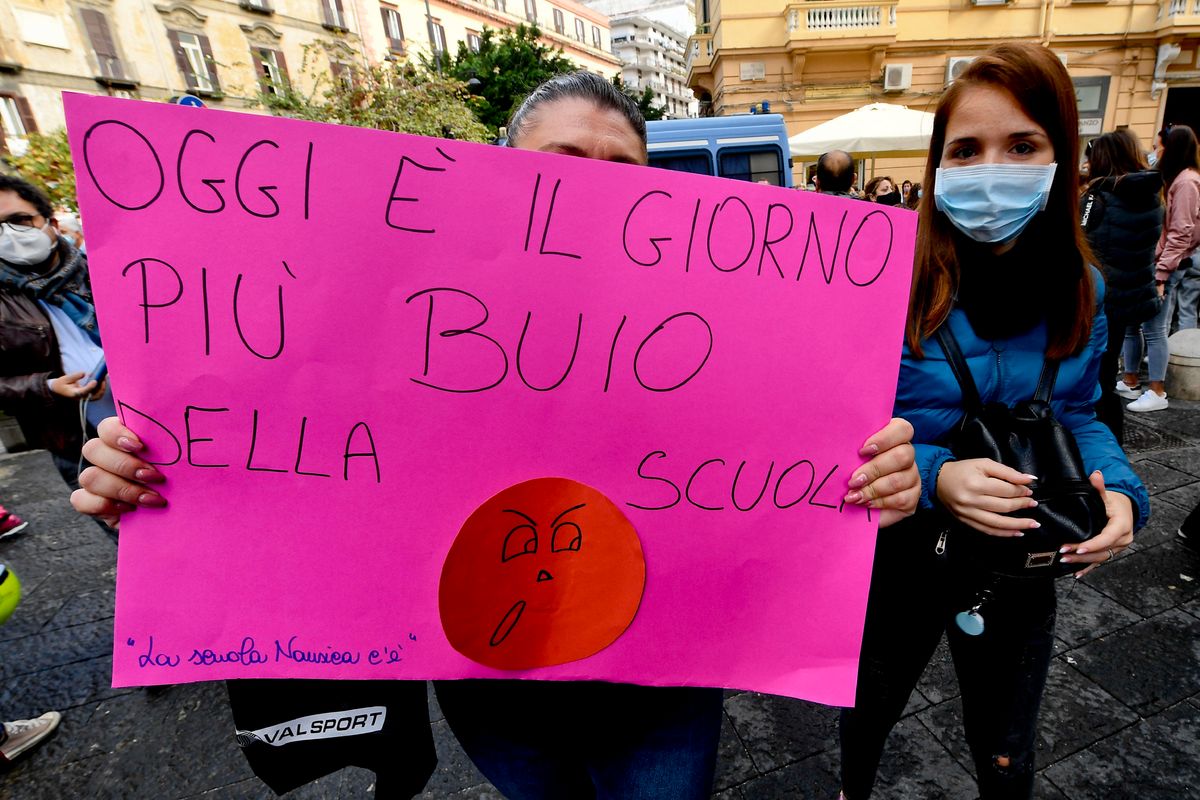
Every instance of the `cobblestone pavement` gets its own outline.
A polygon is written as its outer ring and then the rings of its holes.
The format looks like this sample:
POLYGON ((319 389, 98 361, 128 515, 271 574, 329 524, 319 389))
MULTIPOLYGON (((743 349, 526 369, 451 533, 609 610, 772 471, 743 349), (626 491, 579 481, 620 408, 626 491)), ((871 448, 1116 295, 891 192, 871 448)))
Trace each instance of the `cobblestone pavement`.
MULTIPOLYGON (((0 799, 129 797, 144 798, 266 798, 272 795, 248 770, 234 741, 233 726, 221 684, 196 684, 146 690, 109 688, 116 549, 97 526, 70 511, 64 487, 45 452, 0 456, 0 501, 31 521, 28 533, 0 544, 0 560, 11 565, 25 583, 25 599, 12 619, 0 628, 0 716, 9 719, 56 709, 64 713, 59 733, 0 777, 0 799)), ((1174 531, 1200 497, 1200 403, 1173 401, 1170 410, 1129 419, 1128 449, 1153 497, 1153 520, 1126 553, 1082 581, 1061 580, 1058 640, 1041 717, 1037 798, 1084 800, 1200 798, 1200 579, 1200 558, 1182 546, 1174 531)), ((834 798, 837 792, 836 709, 776 697, 734 692, 728 694, 715 797, 730 800, 765 798, 834 798)), ((889 743, 876 797, 885 798, 975 798, 976 792, 960 730, 961 706, 944 642, 889 743)), ((434 706, 440 763, 424 798, 499 798, 459 749, 434 706)), ((372 796, 372 774, 361 770, 346 770, 289 794, 294 798, 354 798, 372 796)))

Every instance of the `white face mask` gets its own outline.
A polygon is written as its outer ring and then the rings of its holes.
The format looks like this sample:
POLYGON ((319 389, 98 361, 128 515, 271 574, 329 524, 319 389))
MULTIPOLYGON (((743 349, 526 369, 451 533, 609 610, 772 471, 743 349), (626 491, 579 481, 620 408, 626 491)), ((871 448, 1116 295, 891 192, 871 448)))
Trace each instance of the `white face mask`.
POLYGON ((49 221, 42 228, 22 227, 15 228, 10 225, 4 225, 0 230, 0 260, 16 265, 26 266, 39 264, 49 259, 54 247, 54 241, 47 232, 49 221))

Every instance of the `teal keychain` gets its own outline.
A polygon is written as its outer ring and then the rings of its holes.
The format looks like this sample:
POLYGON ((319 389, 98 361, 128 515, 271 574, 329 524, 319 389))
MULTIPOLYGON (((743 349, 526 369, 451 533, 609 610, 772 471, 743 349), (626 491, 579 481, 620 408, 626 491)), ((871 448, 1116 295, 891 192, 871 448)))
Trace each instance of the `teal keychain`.
POLYGON ((969 609, 955 615, 955 624, 966 634, 972 636, 979 636, 985 631, 985 621, 983 616, 980 612, 984 605, 988 603, 994 596, 990 587, 981 590, 977 596, 975 604, 969 609))

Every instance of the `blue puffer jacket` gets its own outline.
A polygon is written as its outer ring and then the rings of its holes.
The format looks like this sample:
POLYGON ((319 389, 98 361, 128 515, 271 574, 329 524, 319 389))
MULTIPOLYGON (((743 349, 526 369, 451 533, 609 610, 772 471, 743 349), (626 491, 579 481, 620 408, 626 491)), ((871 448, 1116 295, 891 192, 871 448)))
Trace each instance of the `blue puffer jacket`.
MULTIPOLYGON (((1128 495, 1133 501, 1136 530, 1145 524, 1150 514, 1148 494, 1109 429, 1095 419, 1093 408, 1101 393, 1098 378, 1099 362, 1107 341, 1107 329, 1103 306, 1103 284, 1099 273, 1093 270, 1097 291, 1097 308, 1089 343, 1083 352, 1061 362, 1052 400, 1055 417, 1073 433, 1088 471, 1102 470, 1107 488, 1128 495)), ((949 450, 934 443, 943 441, 963 416, 963 395, 936 339, 922 341, 925 358, 914 358, 906 344, 903 353, 894 415, 910 420, 915 429, 914 442, 922 486, 920 508, 932 508, 936 496, 934 481, 942 465, 953 457, 949 450)), ((976 335, 963 311, 955 309, 948 320, 985 403, 995 401, 1010 406, 1032 398, 1041 372, 1046 341, 1046 329, 1042 323, 1029 332, 1007 340, 986 341, 976 335)))

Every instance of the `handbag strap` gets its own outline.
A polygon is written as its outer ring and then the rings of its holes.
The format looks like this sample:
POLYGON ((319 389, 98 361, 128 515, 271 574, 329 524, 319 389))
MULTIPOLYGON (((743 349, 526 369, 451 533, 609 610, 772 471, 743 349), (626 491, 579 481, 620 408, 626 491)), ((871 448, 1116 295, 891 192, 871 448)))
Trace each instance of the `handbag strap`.
POLYGON ((964 400, 964 404, 971 413, 978 413, 982 408, 982 402, 976 385, 965 359, 962 354, 948 321, 937 329, 936 336, 946 356, 950 368, 961 388, 964 400))
POLYGON ((1033 400, 1043 402, 1049 405, 1057 376, 1059 365, 1057 360, 1045 359, 1039 381, 1033 400))
MULTIPOLYGON (((976 413, 982 409, 983 404, 975 382, 957 341, 948 322, 937 328, 935 334, 947 358, 948 363, 962 391, 965 406, 971 411, 976 413)), ((1059 361, 1045 358, 1033 400, 1049 404, 1051 399, 1059 368, 1059 361)))

